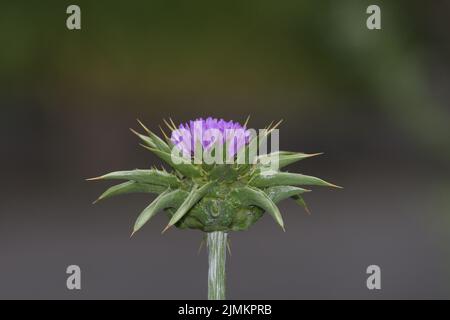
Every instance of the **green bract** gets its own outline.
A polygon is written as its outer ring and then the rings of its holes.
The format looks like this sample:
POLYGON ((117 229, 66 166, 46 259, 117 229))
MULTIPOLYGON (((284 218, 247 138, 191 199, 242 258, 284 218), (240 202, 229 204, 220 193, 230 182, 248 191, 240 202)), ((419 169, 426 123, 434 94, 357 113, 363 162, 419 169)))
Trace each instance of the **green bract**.
MULTIPOLYGON (((205 232, 220 231, 235 231, 246 230, 252 225, 266 212, 284 229, 284 223, 280 212, 276 204, 284 199, 291 198, 308 210, 301 194, 310 191, 301 187, 311 185, 333 187, 337 186, 315 177, 294 173, 265 170, 267 165, 265 158, 274 155, 278 156, 279 169, 301 160, 317 155, 283 151, 258 157, 256 163, 232 164, 215 164, 211 165, 188 163, 175 164, 172 160, 171 153, 173 145, 170 139, 164 133, 164 140, 159 137, 141 124, 146 133, 142 134, 133 131, 140 139, 144 147, 155 154, 172 168, 168 173, 165 169, 159 170, 155 168, 112 172, 90 180, 125 180, 127 181, 111 187, 102 194, 97 201, 126 193, 152 193, 158 195, 138 216, 133 229, 133 233, 137 231, 155 215, 161 211, 165 211, 169 218, 169 222, 164 231, 174 225, 179 228, 199 229, 205 232)), ((249 150, 247 145, 236 157, 249 150)))

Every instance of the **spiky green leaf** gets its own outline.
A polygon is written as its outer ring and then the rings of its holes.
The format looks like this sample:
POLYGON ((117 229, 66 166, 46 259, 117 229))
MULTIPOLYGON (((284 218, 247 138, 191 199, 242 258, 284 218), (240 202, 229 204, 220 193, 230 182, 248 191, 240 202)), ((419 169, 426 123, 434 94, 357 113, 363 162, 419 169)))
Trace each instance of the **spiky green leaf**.
POLYGON ((106 190, 95 202, 119 195, 133 193, 156 193, 158 194, 164 191, 167 188, 164 186, 151 184, 139 183, 135 181, 129 181, 113 186, 106 190))
POLYGON ((184 158, 161 151, 157 149, 146 147, 148 146, 142 146, 151 151, 172 167, 178 171, 182 174, 188 177, 195 178, 201 176, 201 169, 197 166, 190 162, 187 162, 184 158), (175 161, 174 163, 173 158, 175 161))
POLYGON ((276 203, 293 196, 301 194, 307 192, 311 191, 309 190, 292 186, 273 186, 275 187, 270 187, 264 190, 264 191, 273 202, 276 203))
POLYGON ((247 205, 251 205, 259 207, 268 212, 280 226, 284 231, 284 223, 280 211, 276 205, 267 194, 262 191, 258 189, 246 186, 239 188, 234 191, 234 195, 242 204, 247 205))
POLYGON ((163 135, 164 139, 166 143, 169 147, 171 150, 174 146, 174 145, 171 139, 170 138, 161 126, 159 126, 160 130, 163 135))
POLYGON ((177 187, 180 185, 180 182, 176 176, 167 172, 155 169, 136 169, 134 170, 124 171, 120 171, 112 172, 96 178, 88 179, 89 180, 128 180, 135 181, 140 183, 144 183, 160 185, 164 186, 177 187))
POLYGON ((204 197, 209 190, 215 183, 214 181, 206 184, 199 188, 195 184, 186 199, 184 201, 171 218, 167 226, 163 231, 165 231, 180 220, 194 205, 204 197))
POLYGON ((156 145, 158 149, 159 149, 162 151, 170 154, 171 153, 171 149, 166 142, 159 137, 159 136, 154 133, 150 131, 149 130, 149 135, 152 139, 156 145))
POLYGON ((157 146, 152 139, 148 136, 143 135, 130 128, 131 132, 133 133, 143 141, 146 146, 153 148, 157 148, 157 146))
POLYGON ((147 133, 148 137, 147 136, 143 136, 137 133, 133 130, 132 131, 136 134, 149 146, 160 150, 164 152, 170 153, 171 149, 167 143, 157 135, 150 130, 138 119, 137 121, 147 133))
POLYGON ((311 214, 310 210, 302 196, 298 195, 294 195, 293 197, 292 195, 292 199, 294 199, 297 204, 304 208, 307 213, 310 214, 311 214))
POLYGON ((258 157, 258 162, 262 164, 269 164, 271 160, 272 161, 278 161, 278 168, 282 168, 287 166, 298 161, 315 156, 322 154, 320 153, 310 154, 290 152, 282 151, 277 151, 279 152, 274 152, 266 155, 262 155, 258 157))
POLYGON ((187 196, 186 192, 178 189, 172 191, 168 189, 162 193, 148 206, 144 209, 138 217, 134 225, 133 234, 136 232, 157 213, 160 211, 170 207, 177 207, 181 201, 183 201, 187 196))
POLYGON ((249 184, 260 188, 265 187, 284 185, 314 185, 321 186, 334 187, 341 188, 319 178, 311 176, 295 173, 267 171, 266 171, 261 173, 256 174, 252 179, 249 184))

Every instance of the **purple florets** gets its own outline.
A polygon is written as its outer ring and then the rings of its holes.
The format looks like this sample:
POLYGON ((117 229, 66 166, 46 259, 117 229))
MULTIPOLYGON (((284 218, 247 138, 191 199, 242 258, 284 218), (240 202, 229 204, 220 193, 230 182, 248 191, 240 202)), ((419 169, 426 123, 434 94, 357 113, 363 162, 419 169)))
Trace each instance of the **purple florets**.
POLYGON ((182 152, 185 157, 189 157, 193 155, 196 147, 200 146, 205 150, 209 150, 216 146, 222 146, 226 144, 228 156, 233 156, 244 146, 250 141, 250 131, 246 129, 246 127, 237 122, 229 121, 209 117, 206 119, 201 118, 188 122, 190 123, 181 124, 177 130, 172 131, 171 140, 178 149, 182 152))

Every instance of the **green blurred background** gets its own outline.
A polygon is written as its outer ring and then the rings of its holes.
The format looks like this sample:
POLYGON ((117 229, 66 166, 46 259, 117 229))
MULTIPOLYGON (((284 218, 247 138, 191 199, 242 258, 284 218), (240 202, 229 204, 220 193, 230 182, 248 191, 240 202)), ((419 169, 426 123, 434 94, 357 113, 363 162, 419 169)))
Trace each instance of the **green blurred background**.
POLYGON ((288 234, 280 234, 269 219, 264 219, 247 233, 233 234, 233 256, 229 264, 229 298, 450 298, 450 120, 450 76, 449 1, 437 1, 262 1, 58 1, 28 2, 20 0, 0 4, 0 120, 3 180, 0 190, 0 298, 203 298, 206 291, 206 256, 195 256, 201 234, 174 230, 169 235, 159 236, 165 218, 161 215, 132 241, 127 238, 136 213, 150 201, 145 195, 119 199, 93 207, 89 204, 106 185, 90 185, 82 179, 112 170, 148 166, 157 160, 138 146, 129 129, 138 117, 155 131, 164 117, 179 122, 203 115, 243 121, 250 114, 252 127, 261 128, 273 120, 285 119, 280 131, 281 149, 326 153, 323 157, 296 165, 293 170, 321 176, 345 187, 343 191, 318 190, 308 197, 314 214, 310 218, 289 202, 283 206, 288 234), (65 266, 79 263, 85 275, 85 288, 76 294, 65 289, 65 266), (383 290, 375 293, 365 288, 365 268, 370 264, 380 264, 383 274, 383 290), (372 3, 382 7, 382 31, 366 29, 366 7, 372 3), (82 30, 71 31, 66 28, 66 7, 72 3, 81 6, 82 30))

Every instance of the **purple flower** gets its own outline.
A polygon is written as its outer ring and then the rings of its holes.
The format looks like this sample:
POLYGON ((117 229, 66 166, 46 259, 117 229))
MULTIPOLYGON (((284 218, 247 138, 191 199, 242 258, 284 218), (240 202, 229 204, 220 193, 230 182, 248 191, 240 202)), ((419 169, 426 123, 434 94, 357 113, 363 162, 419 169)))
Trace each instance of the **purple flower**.
POLYGON ((246 127, 237 122, 229 121, 209 117, 205 119, 200 118, 184 124, 180 124, 177 130, 172 131, 171 140, 178 149, 182 152, 184 157, 190 157, 194 154, 194 150, 199 146, 208 151, 215 147, 226 145, 229 157, 233 157, 239 150, 249 142, 251 133, 246 127))

